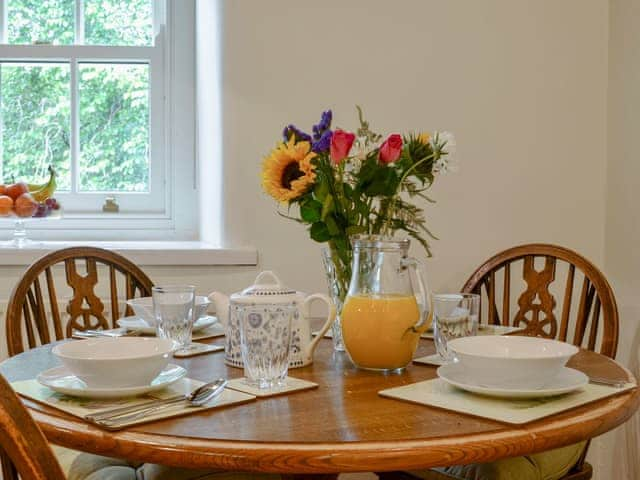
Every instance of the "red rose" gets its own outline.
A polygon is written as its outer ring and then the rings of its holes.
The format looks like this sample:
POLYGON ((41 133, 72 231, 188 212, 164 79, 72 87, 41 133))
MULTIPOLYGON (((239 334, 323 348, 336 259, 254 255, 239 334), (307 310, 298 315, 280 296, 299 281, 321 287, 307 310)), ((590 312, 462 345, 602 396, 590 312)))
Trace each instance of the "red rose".
POLYGON ((332 134, 330 149, 330 158, 334 164, 339 164, 343 159, 347 157, 355 139, 355 134, 338 129, 332 134))
POLYGON ((391 134, 387 139, 380 147, 379 152, 379 156, 380 162, 386 164, 395 162, 400 156, 401 151, 403 142, 402 137, 398 134, 391 134))

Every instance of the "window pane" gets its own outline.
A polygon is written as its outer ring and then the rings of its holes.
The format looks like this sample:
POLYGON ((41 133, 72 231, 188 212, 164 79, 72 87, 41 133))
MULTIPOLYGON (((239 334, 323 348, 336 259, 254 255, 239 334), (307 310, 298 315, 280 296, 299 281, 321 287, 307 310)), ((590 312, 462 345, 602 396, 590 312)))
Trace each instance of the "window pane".
POLYGON ((145 192, 149 190, 149 84, 148 65, 132 64, 85 64, 80 64, 80 174, 79 190, 84 191, 124 191, 145 192))
POLYGON ((8 0, 7 10, 8 24, 8 44, 31 44, 38 43, 61 44, 74 44, 74 0, 8 0))
POLYGON ((85 43, 89 45, 152 45, 152 7, 151 0, 84 0, 85 14, 85 43))
POLYGON ((30 183, 39 183, 46 180, 48 166, 52 163, 58 174, 59 189, 67 191, 70 187, 70 106, 69 89, 70 73, 69 66, 64 64, 28 64, 2 63, 0 67, 0 109, 2 125, 2 182, 9 183, 13 178, 30 183))

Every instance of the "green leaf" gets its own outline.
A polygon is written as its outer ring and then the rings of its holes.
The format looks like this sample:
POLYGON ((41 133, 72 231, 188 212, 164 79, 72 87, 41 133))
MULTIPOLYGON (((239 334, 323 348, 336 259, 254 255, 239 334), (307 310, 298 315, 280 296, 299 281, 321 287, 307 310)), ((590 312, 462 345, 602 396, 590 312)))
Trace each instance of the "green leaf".
POLYGON ((329 195, 327 195, 321 207, 321 219, 324 221, 329 213, 330 213, 334 211, 334 203, 333 196, 329 195))
POLYGON ((332 237, 325 223, 320 221, 321 222, 316 222, 311 225, 310 231, 310 235, 313 240, 320 243, 328 241, 332 237))
POLYGON ((396 194, 399 181, 400 180, 394 168, 388 167, 383 167, 376 171, 368 186, 365 188, 364 193, 368 196, 372 197, 377 196, 392 196, 396 194))
POLYGON ((318 180, 315 186, 314 191, 315 196, 320 202, 324 201, 329 192, 329 186, 324 178, 318 177, 318 180))
POLYGON ((300 209, 300 213, 301 217, 305 222, 310 223, 318 222, 321 218, 321 212, 324 206, 319 201, 312 199, 307 199, 301 204, 300 209))
POLYGON ((326 217, 324 221, 327 227, 328 231, 330 235, 335 237, 340 235, 341 231, 333 216, 328 216, 326 217))

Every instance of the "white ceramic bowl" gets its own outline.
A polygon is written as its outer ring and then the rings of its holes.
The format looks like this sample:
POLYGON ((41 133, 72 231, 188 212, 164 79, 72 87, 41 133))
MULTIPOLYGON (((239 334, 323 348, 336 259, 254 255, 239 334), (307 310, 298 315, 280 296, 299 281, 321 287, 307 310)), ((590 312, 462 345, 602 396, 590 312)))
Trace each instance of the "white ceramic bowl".
POLYGON ((120 338, 99 338, 65 342, 52 348, 52 353, 62 361, 69 371, 86 383, 88 387, 103 388, 114 388, 135 387, 147 385, 165 368, 168 363, 170 354, 174 348, 173 340, 150 337, 122 337, 120 338))
MULTIPOLYGON (((153 297, 140 297, 127 300, 126 303, 132 307, 136 316, 145 320, 149 326, 155 326, 155 319, 153 309, 153 297)), ((211 301, 205 296, 195 296, 195 316, 194 321, 206 316, 211 301)))
POLYGON ((448 346, 461 364, 466 369, 481 383, 489 385, 518 388, 539 388, 555 377, 571 356, 578 352, 578 348, 570 344, 558 341, 534 337, 520 336, 472 336, 452 340, 448 342, 448 346))

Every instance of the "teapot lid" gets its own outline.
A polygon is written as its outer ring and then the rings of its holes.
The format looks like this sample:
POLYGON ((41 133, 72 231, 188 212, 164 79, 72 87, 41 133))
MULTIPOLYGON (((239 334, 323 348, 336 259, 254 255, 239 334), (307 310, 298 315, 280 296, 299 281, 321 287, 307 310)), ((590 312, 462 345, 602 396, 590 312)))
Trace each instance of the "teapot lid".
POLYGON ((230 298, 234 301, 243 303, 248 302, 283 303, 292 303, 297 297, 297 292, 283 285, 277 276, 273 271, 262 271, 256 278, 254 284, 246 288, 241 292, 233 294, 230 298))

